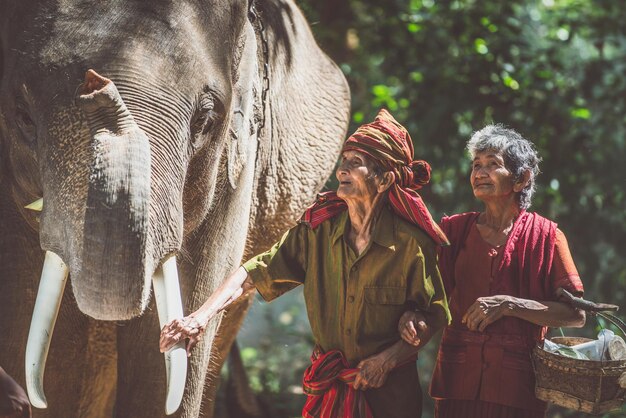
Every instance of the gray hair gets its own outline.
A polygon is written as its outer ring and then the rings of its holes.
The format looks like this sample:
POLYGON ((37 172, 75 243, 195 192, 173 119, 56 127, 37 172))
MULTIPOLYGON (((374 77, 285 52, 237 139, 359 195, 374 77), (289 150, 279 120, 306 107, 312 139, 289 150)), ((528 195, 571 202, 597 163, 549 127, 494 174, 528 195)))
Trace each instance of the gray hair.
POLYGON ((471 155, 472 159, 479 153, 487 151, 492 151, 498 154, 502 155, 506 168, 513 174, 515 181, 520 180, 526 171, 530 173, 529 181, 526 186, 517 196, 520 209, 527 209, 531 204, 532 196, 535 190, 535 178, 540 173, 539 168, 539 163, 541 160, 534 145, 517 132, 500 124, 488 125, 482 129, 474 133, 468 142, 466 147, 471 155))

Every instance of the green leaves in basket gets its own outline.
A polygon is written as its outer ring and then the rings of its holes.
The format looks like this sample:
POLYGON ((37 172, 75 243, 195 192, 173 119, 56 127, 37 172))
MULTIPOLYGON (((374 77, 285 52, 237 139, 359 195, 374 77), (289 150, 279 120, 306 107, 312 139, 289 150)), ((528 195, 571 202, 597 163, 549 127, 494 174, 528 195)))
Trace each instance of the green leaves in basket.
POLYGON ((566 357, 582 360, 589 360, 589 358, 585 355, 569 347, 560 346, 555 352, 566 357))

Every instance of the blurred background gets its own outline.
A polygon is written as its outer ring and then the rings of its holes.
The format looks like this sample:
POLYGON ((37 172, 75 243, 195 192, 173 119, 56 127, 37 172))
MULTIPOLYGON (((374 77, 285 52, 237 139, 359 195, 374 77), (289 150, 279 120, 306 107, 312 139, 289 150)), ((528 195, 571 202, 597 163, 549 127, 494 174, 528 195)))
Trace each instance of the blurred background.
MULTIPOLYGON (((589 299, 623 305, 626 286, 626 23, 626 3, 620 0, 362 0, 298 0, 320 45, 343 70, 352 91, 351 133, 359 124, 371 121, 381 106, 386 108, 409 129, 415 144, 416 157, 429 161, 433 168, 432 182, 420 192, 437 220, 443 215, 481 209, 481 205, 473 198, 468 178, 470 166, 464 147, 472 132, 491 122, 507 124, 535 143, 543 159, 532 209, 557 222, 567 237, 589 299)), ((299 417, 304 400, 300 383, 303 370, 307 367, 312 346, 301 290, 295 290, 269 305, 256 300, 239 335, 240 354, 256 397, 279 417, 299 417)), ((422 353, 418 361, 424 390, 424 418, 434 416, 427 389, 438 342, 436 337, 422 353)), ((584 330, 565 330, 566 335, 594 336, 603 324, 590 317, 584 330)), ((551 407, 547 417, 584 417, 588 415, 551 407)), ((626 416, 626 407, 620 412, 605 416, 626 416)), ((335 188, 332 178, 326 187, 335 188)))

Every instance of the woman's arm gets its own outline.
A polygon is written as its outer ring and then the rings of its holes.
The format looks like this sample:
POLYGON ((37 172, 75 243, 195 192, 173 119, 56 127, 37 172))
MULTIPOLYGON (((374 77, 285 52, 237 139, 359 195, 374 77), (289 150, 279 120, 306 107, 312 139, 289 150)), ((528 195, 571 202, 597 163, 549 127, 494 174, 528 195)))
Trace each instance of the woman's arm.
POLYGON ((160 351, 165 352, 181 340, 188 339, 187 350, 189 354, 195 345, 199 342, 209 320, 220 312, 225 309, 243 294, 254 288, 246 270, 241 266, 223 282, 220 286, 204 303, 200 308, 188 316, 181 319, 176 319, 165 325, 161 331, 160 340, 160 351))
POLYGON ((552 301, 536 301, 505 295, 494 296, 478 298, 465 314, 462 321, 470 330, 482 332, 487 326, 505 316, 516 317, 538 325, 552 327, 583 327, 586 319, 585 312, 574 308, 565 303, 552 301))
POLYGON ((427 343, 438 330, 427 325, 431 321, 427 321, 425 313, 411 310, 404 313, 400 319, 398 325, 398 331, 405 342, 419 350, 427 343))

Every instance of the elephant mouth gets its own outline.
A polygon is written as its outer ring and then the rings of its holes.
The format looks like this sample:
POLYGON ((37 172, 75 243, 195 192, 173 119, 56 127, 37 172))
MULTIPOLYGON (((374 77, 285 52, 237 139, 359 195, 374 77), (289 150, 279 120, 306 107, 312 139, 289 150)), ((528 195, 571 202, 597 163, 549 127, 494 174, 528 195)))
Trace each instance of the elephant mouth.
MULTIPOLYGON (((43 388, 44 371, 51 340, 70 268, 55 252, 48 251, 46 253, 29 333, 25 355, 27 392, 32 405, 38 408, 47 408, 47 402, 43 388)), ((183 308, 179 283, 176 256, 170 256, 161 263, 152 276, 152 282, 161 329, 169 321, 183 316, 183 308)), ((167 415, 173 414, 178 408, 182 400, 187 372, 187 355, 184 341, 181 341, 165 354, 167 389, 165 410, 167 415)))

